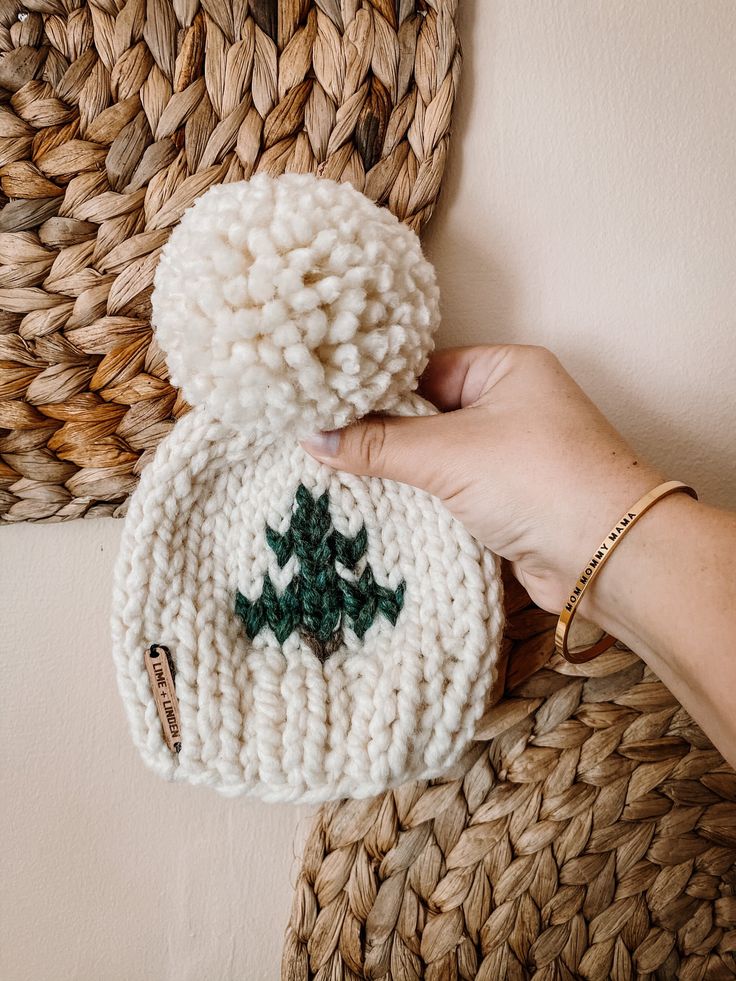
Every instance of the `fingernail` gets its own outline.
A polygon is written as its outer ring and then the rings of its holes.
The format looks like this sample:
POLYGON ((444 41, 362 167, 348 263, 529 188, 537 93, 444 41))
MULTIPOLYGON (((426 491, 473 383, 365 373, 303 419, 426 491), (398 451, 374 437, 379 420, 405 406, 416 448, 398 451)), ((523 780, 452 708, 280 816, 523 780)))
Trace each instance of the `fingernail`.
POLYGON ((339 450, 340 440, 340 434, 338 430, 319 432, 308 437, 301 441, 301 445, 311 454, 319 458, 324 457, 332 457, 336 456, 339 450))

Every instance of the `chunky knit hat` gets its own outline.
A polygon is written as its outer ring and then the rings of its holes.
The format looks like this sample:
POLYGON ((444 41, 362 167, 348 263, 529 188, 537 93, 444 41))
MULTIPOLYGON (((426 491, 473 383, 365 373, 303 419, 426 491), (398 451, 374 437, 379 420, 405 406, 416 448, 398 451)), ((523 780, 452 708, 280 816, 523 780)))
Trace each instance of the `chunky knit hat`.
POLYGON ((307 455, 298 441, 311 432, 345 426, 368 412, 426 414, 435 411, 412 392, 428 358, 439 317, 435 276, 412 230, 348 185, 303 175, 258 176, 247 182, 213 187, 187 212, 164 248, 155 279, 152 318, 173 379, 193 407, 163 440, 130 502, 115 574, 112 633, 118 680, 134 739, 146 763, 163 776, 275 801, 312 801, 373 795, 408 779, 435 777, 455 762, 470 740, 495 675, 503 616, 497 563, 434 498, 408 485, 334 472, 307 455))

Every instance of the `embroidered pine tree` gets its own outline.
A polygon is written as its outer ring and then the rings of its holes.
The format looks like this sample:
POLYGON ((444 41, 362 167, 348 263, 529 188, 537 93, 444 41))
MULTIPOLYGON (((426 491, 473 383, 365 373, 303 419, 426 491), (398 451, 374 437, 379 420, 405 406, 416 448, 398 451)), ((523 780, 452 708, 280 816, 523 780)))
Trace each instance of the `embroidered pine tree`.
POLYGON ((338 564, 351 571, 356 568, 367 550, 367 534, 364 525, 354 538, 342 535, 332 525, 327 491, 317 499, 301 483, 296 493, 296 504, 288 530, 282 535, 267 526, 266 539, 281 569, 295 554, 299 569, 279 596, 269 576, 265 574, 261 595, 256 601, 249 601, 239 590, 236 594, 235 612, 243 621, 248 637, 252 639, 267 625, 281 644, 296 630, 322 663, 341 645, 346 623, 361 639, 379 613, 394 625, 403 606, 405 583, 392 590, 377 583, 370 565, 366 564, 359 578, 350 580, 341 575, 337 568, 338 564))

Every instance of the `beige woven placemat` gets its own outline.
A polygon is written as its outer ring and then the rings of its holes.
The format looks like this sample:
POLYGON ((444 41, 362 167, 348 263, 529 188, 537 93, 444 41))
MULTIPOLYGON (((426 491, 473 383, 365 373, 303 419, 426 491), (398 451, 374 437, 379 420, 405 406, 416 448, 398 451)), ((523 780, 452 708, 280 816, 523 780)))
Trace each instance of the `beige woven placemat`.
POLYGON ((283 953, 282 981, 354 981, 365 978, 387 981, 479 981, 585 979, 730 979, 736 977, 736 775, 658 679, 630 651, 615 650, 586 665, 574 666, 551 656, 555 618, 532 607, 518 584, 507 583, 509 665, 505 697, 480 723, 478 741, 457 773, 439 781, 414 783, 374 799, 325 805, 316 818, 304 852, 283 953))
POLYGON ((460 60, 454 19, 456 0, 40 0, 3 0, 0 11, 0 518, 5 521, 56 520, 119 512, 155 447, 186 407, 168 381, 163 357, 152 339, 149 321, 152 277, 161 246, 185 209, 213 183, 243 179, 255 172, 311 171, 355 185, 418 230, 432 213, 444 168, 460 60))

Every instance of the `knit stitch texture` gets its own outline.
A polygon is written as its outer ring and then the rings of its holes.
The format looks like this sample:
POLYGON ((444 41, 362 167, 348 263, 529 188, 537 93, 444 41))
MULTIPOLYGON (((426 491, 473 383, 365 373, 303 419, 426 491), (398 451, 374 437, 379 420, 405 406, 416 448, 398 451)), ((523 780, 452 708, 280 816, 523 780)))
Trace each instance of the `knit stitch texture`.
POLYGON ((165 778, 209 785, 226 794, 247 793, 265 800, 311 802, 376 794, 409 779, 437 777, 457 760, 471 739, 496 674, 503 619, 497 559, 477 543, 436 499, 408 485, 334 472, 305 453, 298 441, 303 432, 340 425, 378 407, 396 414, 427 414, 435 411, 412 392, 428 355, 437 318, 437 287, 415 235, 349 186, 291 175, 214 188, 187 214, 166 247, 154 295, 154 319, 160 340, 194 407, 163 440, 130 502, 115 574, 112 631, 118 682, 136 745, 148 765, 165 778), (173 753, 165 741, 142 655, 154 643, 171 651, 181 723, 181 749, 173 753), (299 254, 317 240, 332 243, 300 265, 257 266, 265 241, 299 254), (320 299, 315 307, 294 297, 310 289, 320 299))
POLYGON ((269 526, 266 530, 266 541, 276 556, 281 569, 293 555, 298 559, 299 570, 280 594, 266 572, 261 596, 253 603, 238 591, 234 610, 244 622, 248 636, 253 639, 265 626, 272 630, 277 640, 282 642, 295 630, 299 630, 315 655, 323 661, 338 648, 344 637, 343 624, 346 619, 358 638, 362 638, 380 612, 394 625, 402 607, 406 583, 402 581, 394 591, 377 584, 370 565, 365 563, 359 577, 354 574, 367 550, 367 534, 364 524, 355 537, 346 537, 333 528, 329 508, 329 497, 326 492, 316 499, 302 483, 296 490, 296 509, 285 533, 281 534, 269 526), (337 566, 341 566, 353 576, 341 576, 337 566))

